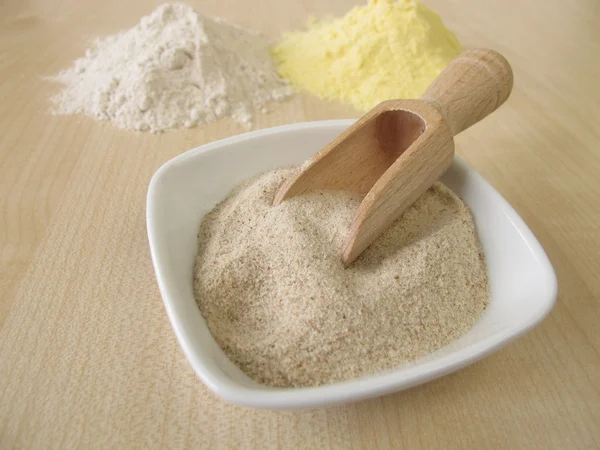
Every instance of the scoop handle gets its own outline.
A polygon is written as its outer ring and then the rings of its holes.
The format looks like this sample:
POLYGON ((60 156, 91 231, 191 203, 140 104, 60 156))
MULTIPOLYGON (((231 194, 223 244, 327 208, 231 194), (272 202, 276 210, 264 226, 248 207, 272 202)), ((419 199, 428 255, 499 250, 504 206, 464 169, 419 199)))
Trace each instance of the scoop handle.
POLYGON ((513 72, 507 60, 497 52, 487 49, 470 49, 463 52, 447 66, 430 86, 421 99, 436 107, 441 113, 454 136, 482 119, 502 105, 509 96, 513 86, 513 72))

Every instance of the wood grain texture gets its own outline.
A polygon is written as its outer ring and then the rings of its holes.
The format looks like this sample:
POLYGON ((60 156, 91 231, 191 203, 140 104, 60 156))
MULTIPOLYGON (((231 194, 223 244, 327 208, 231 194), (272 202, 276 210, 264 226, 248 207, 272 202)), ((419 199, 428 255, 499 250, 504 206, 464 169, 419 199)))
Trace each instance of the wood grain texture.
POLYGON ((513 87, 513 75, 511 67, 503 56, 490 49, 470 49, 463 52, 447 66, 427 90, 422 98, 417 100, 392 99, 379 103, 350 127, 301 165, 277 191, 274 201, 275 205, 296 195, 320 189, 355 191, 365 195, 357 211, 340 252, 343 264, 348 267, 365 250, 427 190, 438 180, 451 165, 455 149, 453 137, 487 116, 506 101, 513 87))
MULTIPOLYGON (((468 448, 579 449, 600 447, 600 334, 597 327, 600 320, 600 149, 600 59, 600 5, 597 0, 564 1, 522 1, 428 0, 465 45, 496 48, 510 60, 516 77, 512 96, 501 110, 457 138, 457 152, 493 183, 529 224, 550 256, 559 278, 559 299, 550 316, 537 329, 498 353, 458 373, 408 391, 350 405, 291 413, 247 410, 221 402, 199 382, 180 351, 161 302, 151 266, 145 230, 144 206, 147 184, 153 172, 166 160, 192 147, 243 131, 230 121, 158 136, 125 132, 84 117, 54 117, 47 114, 48 96, 57 88, 40 78, 67 66, 95 37, 130 27, 160 2, 6 0, 0 4, 0 345, 0 448, 468 448)), ((341 15, 354 4, 349 0, 261 0, 256 2, 204 0, 190 4, 271 35, 302 25, 308 15, 341 15)), ((299 95, 257 119, 257 128, 301 121, 359 116, 350 108, 299 95)))
POLYGON ((498 52, 488 49, 475 48, 464 51, 446 67, 434 82, 427 89, 422 98, 431 103, 439 109, 445 119, 447 125, 455 136, 486 117, 498 108, 508 99, 514 83, 512 70, 508 61, 498 52))
POLYGON ((356 216, 350 228, 342 250, 342 261, 347 267, 370 245, 428 189, 434 184, 451 165, 454 154, 454 143, 452 134, 438 110, 430 104, 417 100, 392 100, 381 103, 388 112, 398 108, 405 108, 421 118, 426 125, 426 129, 418 137, 393 163, 374 184, 357 209, 356 216))

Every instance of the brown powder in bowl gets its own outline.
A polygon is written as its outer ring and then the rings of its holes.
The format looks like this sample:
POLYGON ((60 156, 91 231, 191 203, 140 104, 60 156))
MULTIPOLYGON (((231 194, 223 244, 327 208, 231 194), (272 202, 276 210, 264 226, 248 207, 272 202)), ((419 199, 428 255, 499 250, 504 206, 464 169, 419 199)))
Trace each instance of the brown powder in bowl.
POLYGON ((238 187, 203 220, 199 234, 199 249, 195 271, 195 296, 215 340, 232 360, 250 377, 266 385, 282 387, 314 386, 358 377, 394 367, 429 353, 457 339, 474 325, 486 307, 489 291, 484 258, 470 212, 457 196, 441 184, 434 185, 346 270, 340 260, 340 249, 361 199, 351 192, 317 192, 288 200, 274 208, 272 203, 276 190, 290 173, 289 168, 266 173, 238 187))

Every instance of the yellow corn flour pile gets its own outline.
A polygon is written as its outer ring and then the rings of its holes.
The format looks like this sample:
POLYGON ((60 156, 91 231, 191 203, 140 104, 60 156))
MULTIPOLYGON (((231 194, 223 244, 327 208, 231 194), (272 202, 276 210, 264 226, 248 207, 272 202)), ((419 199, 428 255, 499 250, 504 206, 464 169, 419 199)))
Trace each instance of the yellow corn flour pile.
POLYGON ((327 99, 337 99, 350 104, 361 110, 367 110, 384 100, 399 98, 418 98, 449 62, 460 53, 460 45, 454 34, 445 27, 439 16, 420 2, 413 0, 370 0, 366 6, 353 8, 344 18, 323 22, 312 20, 307 31, 288 33, 273 47, 272 53, 277 62, 280 75, 290 81, 292 85, 327 99))

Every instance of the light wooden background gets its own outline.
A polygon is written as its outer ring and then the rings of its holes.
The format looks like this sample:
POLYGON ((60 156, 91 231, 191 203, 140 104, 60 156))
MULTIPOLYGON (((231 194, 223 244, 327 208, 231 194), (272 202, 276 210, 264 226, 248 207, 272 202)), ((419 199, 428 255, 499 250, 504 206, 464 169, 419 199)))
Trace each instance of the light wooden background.
MULTIPOLYGON (((490 46, 504 53, 515 67, 515 92, 502 109, 460 137, 457 150, 511 202, 540 239, 558 273, 560 295, 556 307, 543 324, 516 343, 465 370, 409 391, 350 405, 294 413, 249 410, 224 403, 200 384, 181 352, 169 324, 154 279, 145 230, 145 195, 150 176, 163 162, 192 147, 244 131, 227 120, 194 130, 155 135, 125 132, 84 117, 50 117, 47 98, 57 88, 41 78, 69 65, 95 37, 127 28, 158 5, 158 1, 6 0, 0 3, 0 448, 265 448, 512 448, 567 449, 600 447, 600 270, 600 1, 428 0, 466 45, 490 46)), ((282 31, 301 26, 309 15, 341 15, 358 0, 193 0, 190 4, 275 37, 282 31)), ((257 120, 257 128, 317 119, 357 117, 352 109, 300 95, 257 120)))

